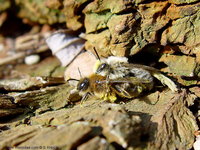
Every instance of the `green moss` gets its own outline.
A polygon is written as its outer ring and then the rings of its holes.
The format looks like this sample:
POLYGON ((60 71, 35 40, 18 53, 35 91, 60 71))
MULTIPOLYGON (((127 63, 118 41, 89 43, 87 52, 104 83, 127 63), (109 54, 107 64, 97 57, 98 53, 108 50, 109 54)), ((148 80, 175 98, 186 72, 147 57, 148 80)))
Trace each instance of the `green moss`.
POLYGON ((108 10, 103 11, 98 13, 89 13, 89 12, 85 14, 85 21, 86 33, 96 32, 96 31, 107 28, 107 23, 112 16, 113 14, 108 10))
MULTIPOLYGON (((42 24, 53 24, 58 23, 65 22, 65 18, 63 12, 62 14, 62 10, 56 9, 48 8, 46 2, 49 2, 46 0, 31 0, 27 1, 21 0, 15 0, 17 5, 20 7, 18 15, 19 16, 22 18, 25 18, 30 20, 31 21, 36 22, 42 24)), ((59 6, 55 7, 57 6, 53 6, 56 8, 59 8, 60 4, 61 3, 56 4, 59 6)))
POLYGON ((11 4, 10 0, 0 0, 0 12, 3 11, 4 11, 10 7, 11 5, 11 4))

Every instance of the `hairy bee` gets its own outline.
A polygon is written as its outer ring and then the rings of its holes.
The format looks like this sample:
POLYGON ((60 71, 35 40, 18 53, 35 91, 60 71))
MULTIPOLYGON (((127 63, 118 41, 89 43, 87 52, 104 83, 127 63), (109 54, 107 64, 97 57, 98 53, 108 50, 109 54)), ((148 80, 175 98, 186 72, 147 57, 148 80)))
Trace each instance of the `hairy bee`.
POLYGON ((125 57, 121 57, 111 56, 106 59, 98 60, 95 65, 94 68, 95 75, 96 74, 101 75, 113 80, 113 79, 124 78, 130 78, 135 77, 135 79, 147 81, 150 83, 146 85, 148 89, 152 89, 154 83, 153 80, 154 77, 161 81, 162 83, 166 85, 173 91, 178 91, 177 87, 173 81, 167 77, 163 75, 160 71, 152 67, 146 66, 145 65, 133 64, 128 63, 128 59, 125 57))
POLYGON ((78 82, 77 89, 78 90, 80 95, 82 96, 82 100, 83 100, 87 99, 89 95, 93 95, 99 98, 104 100, 108 100, 111 102, 113 102, 117 100, 117 97, 129 98, 133 98, 139 96, 142 92, 146 90, 150 90, 149 88, 151 84, 152 83, 147 80, 143 80, 133 77, 123 78, 113 79, 109 79, 105 76, 97 75, 98 74, 94 74, 87 78, 84 78, 78 82))
POLYGON ((89 77, 86 77, 80 80, 77 86, 77 90, 79 91, 79 95, 83 96, 82 97, 82 100, 86 100, 87 99, 89 95, 93 95, 101 99, 113 101, 115 101, 116 98, 115 93, 111 93, 110 89, 108 88, 108 84, 106 84, 106 77, 104 76, 94 74, 89 77))
POLYGON ((132 64, 128 63, 128 59, 125 57, 121 57, 111 56, 106 59, 98 60, 95 65, 94 68, 94 74, 88 77, 84 78, 79 81, 77 85, 77 89, 82 97, 82 101, 83 100, 87 99, 89 95, 93 95, 99 98, 104 100, 108 100, 111 102, 115 102, 117 99, 117 97, 128 98, 134 98, 139 96, 142 92, 151 90, 153 88, 154 82, 154 77, 155 77, 163 83, 167 85, 171 90, 176 91, 177 91, 176 84, 175 86, 174 82, 162 74, 156 69, 148 66, 132 64))

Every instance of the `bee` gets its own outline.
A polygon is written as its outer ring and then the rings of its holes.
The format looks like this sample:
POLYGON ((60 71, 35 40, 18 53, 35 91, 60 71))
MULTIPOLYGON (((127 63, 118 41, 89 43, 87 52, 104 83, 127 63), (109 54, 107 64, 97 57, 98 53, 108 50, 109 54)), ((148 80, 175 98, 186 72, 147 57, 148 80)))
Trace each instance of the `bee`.
POLYGON ((107 100, 111 102, 115 102, 118 97, 130 99, 140 96, 144 91, 149 91, 153 88, 154 84, 154 77, 161 81, 163 83, 167 85, 172 91, 177 91, 177 88, 173 81, 159 72, 160 71, 152 67, 136 64, 132 64, 128 63, 128 59, 125 57, 121 57, 111 56, 106 59, 98 60, 97 61, 94 66, 94 73, 88 77, 83 78, 78 82, 76 91, 77 90, 82 97, 82 101, 86 100, 90 96, 92 95, 103 100, 107 100))
POLYGON ((114 102, 116 100, 116 96, 115 93, 111 92, 111 88, 110 90, 108 83, 104 82, 106 81, 106 77, 104 76, 99 75, 95 74, 90 75, 92 76, 86 77, 84 78, 79 81, 77 87, 78 92, 79 90, 79 95, 83 96, 81 101, 88 99, 88 97, 93 95, 101 99, 106 100, 111 100, 109 101, 114 102))
POLYGON ((178 91, 178 89, 175 83, 170 79, 164 75, 158 70, 152 67, 147 66, 138 64, 134 64, 128 63, 128 58, 124 57, 111 56, 106 59, 98 59, 94 66, 94 70, 95 74, 102 75, 100 76, 105 76, 110 79, 114 80, 118 80, 120 78, 132 78, 136 79, 142 83, 142 79, 143 80, 147 83, 148 81, 148 84, 144 84, 149 90, 153 88, 154 82, 154 77, 156 78, 165 85, 166 85, 174 92, 178 91))
POLYGON ((77 89, 82 97, 82 101, 87 99, 89 97, 87 96, 93 95, 103 100, 107 100, 111 102, 115 102, 116 101, 118 97, 127 98, 129 99, 132 98, 139 96, 143 91, 150 90, 151 86, 148 86, 152 84, 149 80, 142 80, 135 77, 131 77, 114 79, 110 79, 105 76, 100 75, 96 74, 94 74, 89 77, 84 78, 80 80, 77 86, 77 89))

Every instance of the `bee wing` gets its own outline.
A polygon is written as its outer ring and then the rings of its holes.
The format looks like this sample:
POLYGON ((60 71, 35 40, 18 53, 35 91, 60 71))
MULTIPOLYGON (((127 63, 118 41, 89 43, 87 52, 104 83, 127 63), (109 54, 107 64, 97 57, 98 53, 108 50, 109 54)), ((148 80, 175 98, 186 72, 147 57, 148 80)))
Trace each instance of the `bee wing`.
MULTIPOLYGON (((131 93, 129 92, 123 87, 119 85, 114 85, 116 86, 111 86, 111 88, 115 93, 121 97, 132 98, 133 97, 131 93)), ((135 90, 135 89, 134 88, 134 90, 135 90)))
POLYGON ((120 78, 113 80, 106 81, 112 84, 113 83, 126 83, 137 84, 135 85, 140 84, 150 83, 150 81, 142 79, 135 77, 131 77, 127 78, 120 78))
POLYGON ((120 78, 116 80, 112 80, 108 82, 111 84, 110 88, 117 93, 117 95, 121 96, 122 97, 130 98, 137 97, 144 89, 149 88, 145 86, 152 83, 147 80, 140 79, 135 77, 130 77, 128 78, 120 78))
POLYGON ((127 67, 131 70, 133 68, 140 68, 145 69, 145 70, 150 72, 152 76, 158 79, 162 84, 166 85, 174 92, 178 91, 177 85, 169 78, 161 73, 159 70, 152 67, 138 64, 127 64, 127 67))
POLYGON ((146 70, 150 72, 161 72, 157 69, 149 66, 138 64, 124 64, 125 66, 131 70, 133 68, 138 68, 146 70))

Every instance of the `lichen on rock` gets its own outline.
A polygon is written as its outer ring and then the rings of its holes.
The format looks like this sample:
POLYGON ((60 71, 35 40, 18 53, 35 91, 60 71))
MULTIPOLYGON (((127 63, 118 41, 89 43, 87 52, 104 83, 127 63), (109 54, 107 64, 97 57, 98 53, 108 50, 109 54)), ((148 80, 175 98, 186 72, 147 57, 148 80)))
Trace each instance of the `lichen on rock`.
POLYGON ((47 0, 42 1, 40 0, 28 1, 24 2, 23 0, 15 0, 16 4, 20 9, 19 8, 18 16, 22 18, 25 18, 31 22, 34 22, 42 24, 47 24, 64 23, 65 21, 65 17, 62 12, 62 10, 56 9, 60 7, 61 7, 62 3, 61 3, 57 0, 58 1, 53 4, 55 5, 49 4, 47 4, 51 2, 47 0), (50 6, 52 8, 49 8, 50 6), (47 7, 48 5, 49 7, 47 7))
POLYGON ((96 48, 100 55, 105 56, 113 55, 118 56, 126 56, 133 55, 139 52, 148 45, 154 43, 161 43, 161 45, 181 43, 185 45, 179 45, 179 49, 184 52, 187 49, 193 51, 199 45, 198 38, 199 34, 198 29, 199 3, 194 3, 197 1, 185 1, 187 0, 179 1, 172 1, 152 2, 146 3, 143 1, 125 1, 121 0, 116 3, 115 1, 102 1, 98 0, 92 1, 72 1, 64 1, 67 18, 67 26, 75 31, 84 27, 86 31, 86 49, 90 50, 94 47, 96 48), (188 2, 188 5, 180 6, 176 4, 184 4, 188 2))
MULTIPOLYGON (((171 26, 166 29, 162 34, 161 43, 162 45, 171 44, 177 44, 180 50, 183 51, 186 49, 188 49, 188 51, 192 51, 194 54, 196 48, 199 44, 200 28, 200 21, 199 23, 200 17, 200 12, 196 10, 195 12, 195 7, 197 10, 198 6, 199 5, 195 5, 189 12, 185 10, 184 11, 184 7, 181 9, 182 8, 178 8, 178 10, 180 9, 180 14, 178 14, 182 16, 176 16, 179 17, 174 19, 176 20, 172 20, 171 26)), ((172 16, 172 12, 170 9, 168 13, 171 17, 172 16)), ((177 13, 176 13, 174 17, 175 17, 177 13)))
MULTIPOLYGON (((28 147, 37 148, 44 145, 43 148, 88 150, 101 149, 138 149, 136 150, 145 149, 191 149, 194 142, 194 131, 198 130, 199 116, 199 110, 200 84, 199 80, 200 74, 199 70, 200 66, 199 38, 200 34, 199 29, 200 3, 196 0, 171 0, 167 1, 131 0, 58 0, 30 1, 15 0, 15 4, 19 9, 14 10, 22 22, 29 23, 33 26, 33 22, 37 24, 36 30, 38 30, 38 24, 49 24, 39 29, 42 32, 58 29, 57 27, 48 25, 66 22, 67 28, 77 31, 85 31, 84 37, 87 41, 85 45, 86 50, 96 50, 99 55, 106 57, 111 55, 120 56, 130 56, 128 61, 150 65, 154 66, 173 78, 174 82, 180 85, 179 91, 173 92, 166 89, 155 80, 155 87, 151 91, 145 92, 139 97, 132 99, 119 98, 115 103, 110 103, 92 96, 85 101, 81 101, 81 96, 76 93, 76 88, 63 80, 64 70, 57 59, 49 56, 49 51, 42 51, 41 56, 41 62, 30 66, 25 65, 22 61, 18 60, 12 63, 8 71, 6 66, 1 66, 2 72, 6 71, 11 73, 2 73, 0 84, 0 149, 7 149, 11 148, 20 149, 28 147), (14 77, 17 79, 9 80, 14 77)), ((70 74, 65 74, 66 80, 77 71, 77 76, 84 77, 84 72, 78 71, 78 67, 85 69, 78 58, 75 67, 68 70, 70 74)), ((36 42, 30 47, 23 47, 23 49, 19 49, 15 47, 9 51, 15 56, 18 52, 25 51, 24 57, 34 50, 34 46, 41 42, 36 42), (13 53, 13 49, 16 49, 16 53, 13 53)), ((79 55, 83 60, 88 61, 89 56, 84 52, 79 55)), ((7 11, 10 6, 6 7, 3 11, 7 11)), ((92 66, 93 62, 85 66, 92 66)), ((6 1, 0 0, 0 4, 6 1)), ((30 37, 35 38, 31 33, 30 37)), ((16 34, 22 34, 20 31, 16 34)), ((25 38, 27 41, 31 39, 25 38)))

